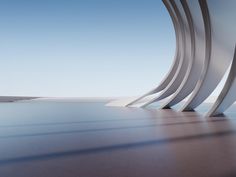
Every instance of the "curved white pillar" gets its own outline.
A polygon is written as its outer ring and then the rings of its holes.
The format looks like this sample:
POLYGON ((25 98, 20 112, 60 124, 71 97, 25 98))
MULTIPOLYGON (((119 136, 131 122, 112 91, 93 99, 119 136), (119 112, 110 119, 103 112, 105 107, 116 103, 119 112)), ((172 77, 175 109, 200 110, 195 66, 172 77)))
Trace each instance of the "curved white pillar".
POLYGON ((236 68, 236 46, 235 49, 234 56, 233 60, 229 74, 223 89, 220 94, 216 101, 210 110, 207 114, 207 116, 216 116, 220 115, 236 101, 236 68))
POLYGON ((181 28, 179 24, 178 20, 174 11, 171 6, 169 2, 169 0, 163 0, 163 2, 170 16, 174 27, 176 39, 176 49, 175 53, 174 62, 173 62, 170 70, 168 73, 158 86, 147 93, 126 104, 126 106, 129 106, 141 100, 147 96, 158 93, 159 92, 166 88, 173 79, 173 78, 178 70, 180 63, 182 63, 181 53, 183 50, 182 44, 183 42, 181 28))
POLYGON ((187 45, 191 47, 190 48, 189 51, 186 47, 186 57, 189 57, 190 62, 184 79, 177 91, 175 92, 167 102, 162 105, 162 108, 168 108, 178 103, 184 99, 192 92, 196 85, 198 80, 199 80, 201 72, 203 68, 205 49, 205 40, 204 25, 201 10, 198 1, 195 1, 181 0, 181 2, 187 18, 187 21, 185 21, 185 26, 188 26, 188 30, 186 35, 189 39, 187 45))
POLYGON ((169 96, 176 92, 176 91, 179 87, 183 81, 186 75, 186 71, 187 73, 189 68, 189 62, 190 64, 191 60, 189 56, 189 51, 191 47, 188 45, 190 40, 191 40, 191 36, 188 36, 188 30, 189 32, 188 26, 184 25, 189 22, 187 22, 187 18, 185 13, 179 0, 171 0, 169 1, 178 19, 183 39, 182 41, 183 41, 181 56, 181 60, 178 70, 172 80, 166 88, 158 95, 150 100, 138 105, 140 107, 144 107, 152 103, 156 102, 169 96))
POLYGON ((144 107, 154 102, 158 101, 167 97, 174 93, 179 87, 183 80, 188 69, 189 57, 186 57, 186 48, 189 49, 189 45, 188 47, 186 44, 189 39, 190 38, 186 37, 186 32, 187 30, 185 28, 184 22, 186 19, 186 17, 183 9, 182 9, 180 1, 175 0, 177 1, 169 1, 176 15, 178 21, 181 34, 182 38, 182 42, 180 56, 180 63, 176 72, 170 83, 168 85, 160 94, 142 103, 135 102, 135 104, 138 103, 138 106, 136 107, 144 107))
POLYGON ((235 28, 231 28, 235 22, 235 15, 231 14, 236 11, 231 8, 235 8, 236 2, 235 0, 229 0, 225 1, 219 0, 200 0, 200 5, 203 13, 206 35, 206 55, 205 59, 204 68, 199 81, 191 96, 187 102, 184 106, 182 110, 187 111, 192 110, 198 106, 212 93, 219 83, 224 75, 231 62, 233 57, 231 56, 233 52, 235 43, 235 28))

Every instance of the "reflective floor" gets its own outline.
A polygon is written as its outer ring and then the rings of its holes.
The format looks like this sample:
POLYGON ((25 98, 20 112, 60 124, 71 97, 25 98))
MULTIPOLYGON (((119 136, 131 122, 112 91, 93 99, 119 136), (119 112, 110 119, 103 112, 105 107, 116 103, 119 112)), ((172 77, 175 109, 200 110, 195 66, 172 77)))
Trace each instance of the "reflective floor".
MULTIPOLYGON (((77 101, 63 100, 39 101, 32 101, 12 103, 0 103, 0 176, 3 177, 227 177, 236 176, 236 106, 233 106, 227 113, 228 117, 208 118, 203 117, 200 113, 192 112, 180 113, 173 110, 165 110, 130 108, 106 107, 104 101, 77 101)), ((201 109, 203 113, 209 105, 205 105, 201 109)))

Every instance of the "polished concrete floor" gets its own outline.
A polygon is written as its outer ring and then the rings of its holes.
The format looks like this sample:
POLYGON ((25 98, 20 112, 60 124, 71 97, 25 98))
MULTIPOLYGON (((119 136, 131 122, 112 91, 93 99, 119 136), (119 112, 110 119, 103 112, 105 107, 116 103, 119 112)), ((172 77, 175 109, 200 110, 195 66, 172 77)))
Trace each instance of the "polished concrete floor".
MULTIPOLYGON (((227 112, 229 117, 206 118, 195 112, 178 113, 173 110, 166 110, 127 108, 108 107, 104 106, 105 102, 94 101, 84 102, 64 100, 65 101, 32 101, 0 104, 0 177, 230 177, 236 176, 236 106, 234 106, 227 112)), ((201 110, 207 109, 207 105, 201 110)))

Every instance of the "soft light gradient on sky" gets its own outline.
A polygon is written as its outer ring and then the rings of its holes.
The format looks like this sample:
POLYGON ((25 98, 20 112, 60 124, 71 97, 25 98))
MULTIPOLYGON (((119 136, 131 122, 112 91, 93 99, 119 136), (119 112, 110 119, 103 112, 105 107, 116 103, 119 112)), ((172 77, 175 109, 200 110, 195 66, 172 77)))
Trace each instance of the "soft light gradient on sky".
POLYGON ((1 60, 0 81, 1 85, 0 90, 1 95, 53 96, 60 96, 64 97, 68 96, 83 97, 116 96, 139 95, 149 90, 158 84, 168 71, 173 60, 175 49, 175 39, 173 25, 166 9, 160 0, 49 0, 0 0, 0 35, 1 41, 0 46, 1 50, 0 54, 1 60))

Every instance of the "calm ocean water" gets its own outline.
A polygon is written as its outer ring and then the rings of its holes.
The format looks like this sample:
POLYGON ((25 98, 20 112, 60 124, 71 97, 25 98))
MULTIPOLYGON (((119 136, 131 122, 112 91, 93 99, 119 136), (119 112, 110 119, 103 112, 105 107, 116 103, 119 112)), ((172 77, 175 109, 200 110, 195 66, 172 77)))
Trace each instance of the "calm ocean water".
MULTIPOLYGON (((94 121, 99 120, 118 119, 122 119, 129 118, 130 116, 138 118, 145 117, 149 114, 153 117, 157 113, 159 112, 158 107, 158 103, 150 106, 146 109, 134 108, 130 108, 108 107, 104 105, 108 102, 107 101, 101 100, 92 101, 76 100, 55 100, 43 100, 25 101, 10 103, 0 103, 0 126, 28 124, 42 124, 62 122, 79 121, 94 121)), ((204 115, 212 104, 208 104, 205 103, 195 110, 201 115, 204 115)), ((230 118, 236 117, 236 107, 234 104, 231 108, 226 111, 226 116, 230 118)), ((174 110, 178 110, 180 108, 180 104, 174 107, 174 110)))
POLYGON ((236 167, 228 168, 229 164, 235 164, 236 130, 236 107, 234 106, 227 111, 227 117, 221 118, 207 118, 202 115, 206 112, 210 105, 205 104, 198 108, 198 112, 187 112, 183 113, 172 110, 158 110, 158 104, 149 107, 145 109, 137 108, 109 107, 105 106, 106 101, 102 100, 57 100, 43 100, 25 101, 10 103, 0 103, 0 177, 32 177, 47 177, 58 176, 77 177, 118 176, 122 176, 129 177, 134 176, 143 177, 151 171, 154 174, 168 174, 162 176, 174 176, 178 172, 183 176, 190 173, 184 173, 183 169, 192 169, 197 176, 210 176, 207 172, 214 172, 213 176, 227 172, 236 167), (204 171, 202 167, 210 168, 211 166, 214 170, 204 171))

